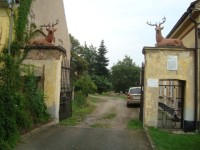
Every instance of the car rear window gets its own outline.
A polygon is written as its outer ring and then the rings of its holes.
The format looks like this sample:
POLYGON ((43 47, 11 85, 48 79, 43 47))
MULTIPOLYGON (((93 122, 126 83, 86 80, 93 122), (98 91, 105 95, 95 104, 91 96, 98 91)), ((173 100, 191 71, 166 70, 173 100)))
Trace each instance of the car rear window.
POLYGON ((139 88, 133 88, 135 89, 130 89, 130 94, 141 94, 141 89, 139 88))

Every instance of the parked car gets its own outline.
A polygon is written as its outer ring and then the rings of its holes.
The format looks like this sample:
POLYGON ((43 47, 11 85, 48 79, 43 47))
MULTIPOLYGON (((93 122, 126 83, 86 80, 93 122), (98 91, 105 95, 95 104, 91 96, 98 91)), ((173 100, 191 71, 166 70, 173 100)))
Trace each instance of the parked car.
POLYGON ((140 104, 141 91, 141 87, 130 87, 127 94, 127 107, 129 107, 131 105, 136 104, 140 104))

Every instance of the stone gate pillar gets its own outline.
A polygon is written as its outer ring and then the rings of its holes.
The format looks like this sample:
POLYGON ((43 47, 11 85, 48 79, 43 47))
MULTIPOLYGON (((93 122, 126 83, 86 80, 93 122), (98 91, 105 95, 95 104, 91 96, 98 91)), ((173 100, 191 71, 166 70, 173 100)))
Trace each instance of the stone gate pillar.
POLYGON ((61 66, 62 60, 66 55, 66 50, 61 47, 55 46, 30 46, 32 47, 28 47, 28 53, 26 59, 22 62, 25 64, 33 65, 34 67, 34 72, 35 76, 40 76, 43 80, 42 84, 45 96, 45 102, 47 106, 47 110, 51 117, 52 118, 56 120, 56 122, 59 122, 59 110, 60 96, 60 92, 61 66))
POLYGON ((184 81, 185 83, 183 95, 184 98, 182 104, 183 108, 183 118, 182 122, 184 131, 193 131, 194 129, 194 82, 195 84, 194 75, 194 69, 195 71, 194 62, 194 49, 190 49, 175 47, 144 47, 143 52, 145 60, 144 79, 144 112, 143 110, 144 118, 144 126, 157 126, 158 122, 158 109, 159 87, 159 80, 177 80, 184 81))

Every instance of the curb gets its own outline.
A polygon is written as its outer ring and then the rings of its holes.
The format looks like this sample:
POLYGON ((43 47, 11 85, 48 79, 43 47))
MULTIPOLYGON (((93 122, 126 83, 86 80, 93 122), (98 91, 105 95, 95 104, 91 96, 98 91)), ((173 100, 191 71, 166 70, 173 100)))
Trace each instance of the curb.
POLYGON ((22 138, 23 139, 28 138, 28 137, 37 133, 43 130, 47 129, 47 128, 57 124, 57 121, 55 120, 52 121, 46 124, 40 126, 34 129, 27 133, 26 133, 21 136, 22 138))
POLYGON ((148 139, 149 139, 150 144, 152 148, 152 150, 157 150, 155 145, 154 144, 154 143, 151 137, 149 136, 148 129, 146 126, 144 129, 148 139))

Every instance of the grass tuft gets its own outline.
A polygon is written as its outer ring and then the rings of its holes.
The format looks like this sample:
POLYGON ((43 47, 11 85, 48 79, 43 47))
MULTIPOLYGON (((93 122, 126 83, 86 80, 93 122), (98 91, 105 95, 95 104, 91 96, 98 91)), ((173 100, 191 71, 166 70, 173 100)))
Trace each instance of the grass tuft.
POLYGON ((61 121, 60 122, 59 124, 61 125, 74 126, 78 124, 84 120, 88 114, 89 114, 94 111, 95 107, 94 103, 100 102, 98 98, 88 97, 87 96, 86 104, 82 105, 81 108, 78 104, 77 106, 77 102, 73 102, 72 109, 72 117, 69 118, 61 121))
POLYGON ((128 121, 127 128, 130 129, 142 129, 143 127, 142 126, 142 122, 138 119, 132 119, 128 121))
POLYGON ((116 117, 116 113, 110 113, 106 114, 101 118, 106 119, 111 119, 115 117, 116 117))
POLYGON ((61 125, 74 126, 78 124, 84 120, 88 114, 90 114, 95 108, 95 106, 91 105, 86 105, 83 107, 78 107, 75 105, 73 105, 73 110, 72 117, 61 121, 60 122, 59 124, 61 125))

